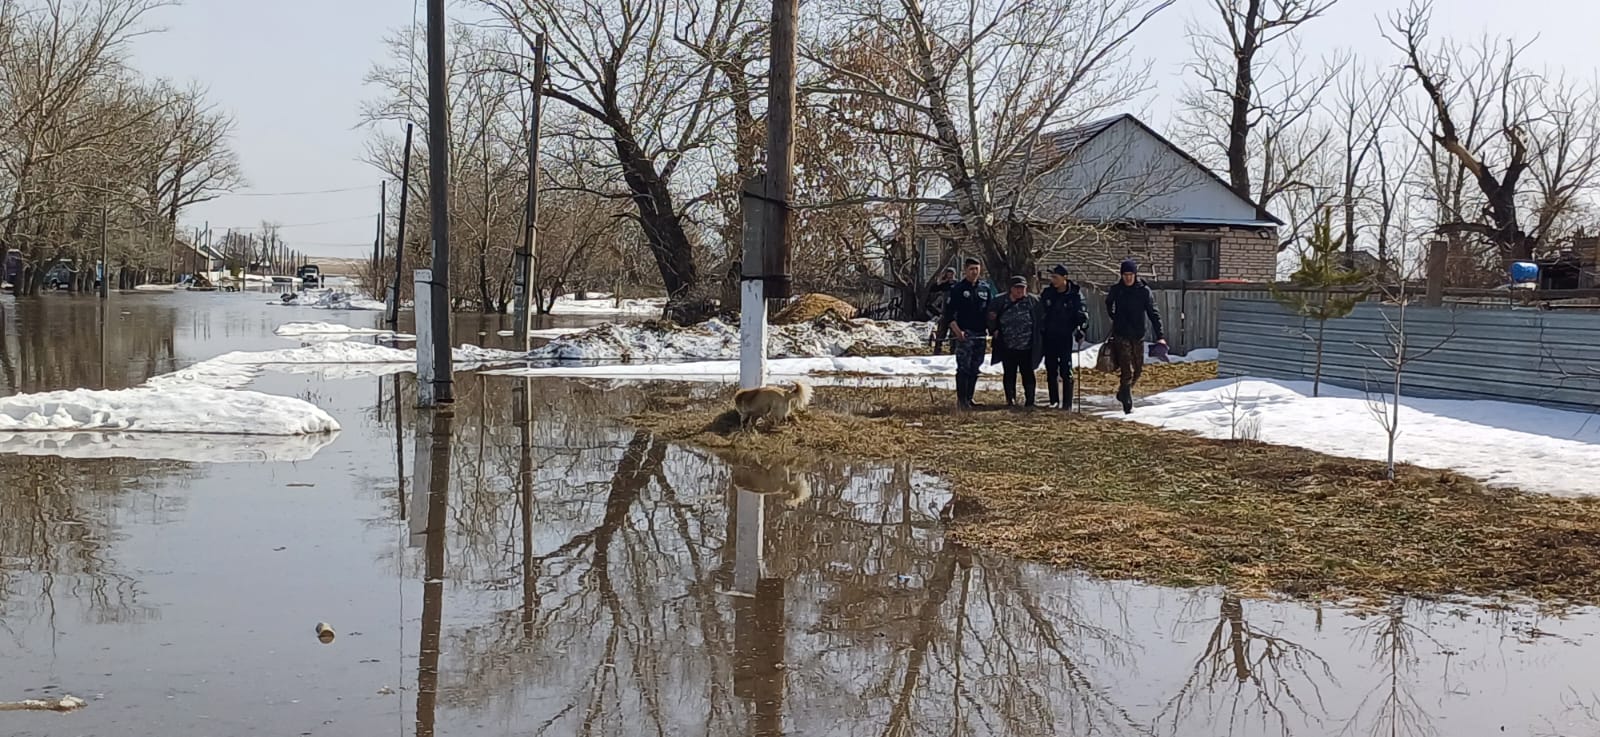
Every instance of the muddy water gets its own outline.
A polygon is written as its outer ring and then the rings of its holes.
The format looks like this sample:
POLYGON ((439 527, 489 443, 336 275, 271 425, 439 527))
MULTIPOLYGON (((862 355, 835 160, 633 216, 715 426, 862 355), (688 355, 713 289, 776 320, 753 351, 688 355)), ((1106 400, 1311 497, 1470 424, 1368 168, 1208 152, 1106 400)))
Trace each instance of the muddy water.
MULTIPOLYGON (((460 376, 451 412, 418 413, 408 376, 348 380, 267 372, 251 389, 306 398, 335 415, 346 429, 310 459, 293 463, 192 463, 0 455, 0 701, 73 693, 90 704, 72 715, 0 711, 0 735, 715 735, 1587 735, 1600 734, 1599 618, 1404 600, 1370 614, 1102 580, 965 551, 942 540, 936 511, 947 495, 941 483, 903 464, 870 465, 823 458, 804 468, 764 467, 758 458, 722 457, 595 420, 639 400, 641 387, 460 376), (313 630, 322 621, 335 629, 326 645, 313 630)), ((83 386, 120 386, 223 352, 293 346, 270 331, 289 319, 371 324, 376 315, 261 306, 259 296, 176 294, 114 298, 115 329, 101 354, 93 300, 6 301, 1 393, 83 386)), ((485 332, 491 344, 498 323, 466 317, 485 332)))

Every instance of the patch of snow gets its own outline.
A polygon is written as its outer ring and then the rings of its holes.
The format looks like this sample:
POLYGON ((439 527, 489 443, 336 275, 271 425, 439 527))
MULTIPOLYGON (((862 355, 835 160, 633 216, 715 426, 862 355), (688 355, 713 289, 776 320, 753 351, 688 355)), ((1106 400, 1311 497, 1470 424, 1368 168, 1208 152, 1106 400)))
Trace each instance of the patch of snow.
POLYGON ((321 322, 291 322, 278 326, 274 331, 275 335, 282 337, 331 336, 342 338, 356 336, 394 336, 395 332, 382 328, 360 327, 341 324, 321 322))
MULTIPOLYGON (((220 355, 167 374, 150 379, 145 386, 167 388, 197 385, 221 389, 239 388, 245 386, 267 368, 283 373, 316 374, 328 379, 345 379, 386 376, 413 370, 416 362, 415 350, 357 342, 341 341, 318 343, 294 348, 264 351, 238 351, 220 355)), ((458 369, 520 361, 526 354, 463 344, 452 352, 458 369)))
POLYGON ((179 285, 173 284, 141 284, 133 287, 134 291, 163 292, 168 292, 175 291, 179 285))
POLYGON ((291 435, 324 433, 339 430, 339 425, 328 413, 300 399, 247 391, 225 390, 197 384, 188 386, 150 387, 103 391, 81 389, 17 395, 0 399, 0 432, 108 430, 125 432, 230 434, 239 435, 291 435))
POLYGON ((281 298, 269 301, 268 304, 293 307, 307 307, 315 309, 372 311, 383 311, 387 309, 384 302, 371 299, 361 294, 347 291, 330 289, 309 289, 298 292, 298 296, 294 301, 284 302, 281 298))
MULTIPOLYGON (((1563 496, 1580 496, 1600 493, 1593 480, 1600 475, 1600 419, 1588 414, 1512 403, 1476 400, 1402 399, 1395 453, 1398 461, 1424 467, 1454 470, 1493 485, 1563 496)), ((1230 438, 1236 430, 1235 416, 1255 425, 1259 440, 1346 457, 1383 461, 1388 437, 1377 416, 1377 407, 1361 392, 1323 384, 1320 397, 1311 396, 1311 383, 1247 378, 1203 382, 1141 400, 1128 420, 1220 438, 1230 438)), ((1120 412, 1108 416, 1124 418, 1120 412)))
MULTIPOLYGON (((535 338, 550 339, 559 338, 584 332, 587 328, 570 328, 530 329, 528 332, 530 337, 535 338)), ((501 330, 496 332, 498 337, 512 337, 516 334, 514 330, 501 330)))
POLYGON ((0 433, 0 454, 51 456, 70 458, 127 458, 141 460, 169 460, 194 463, 243 463, 308 461, 337 438, 337 433, 328 432, 298 435, 229 435, 111 432, 28 431, 12 433, 0 433))
MULTIPOLYGON (((682 328, 645 324, 628 325, 608 324, 556 339, 530 353, 531 358, 565 361, 614 361, 641 363, 703 359, 737 359, 739 351, 739 332, 737 326, 713 319, 701 324, 682 328)), ((930 328, 926 323, 850 320, 775 326, 769 329, 768 355, 777 358, 837 356, 855 349, 913 348, 925 345, 930 328)))
POLYGON ((579 300, 572 294, 558 296, 553 303, 549 314, 570 316, 579 315, 614 315, 659 316, 667 301, 662 298, 634 299, 622 299, 620 305, 608 295, 593 293, 589 293, 590 299, 579 300))

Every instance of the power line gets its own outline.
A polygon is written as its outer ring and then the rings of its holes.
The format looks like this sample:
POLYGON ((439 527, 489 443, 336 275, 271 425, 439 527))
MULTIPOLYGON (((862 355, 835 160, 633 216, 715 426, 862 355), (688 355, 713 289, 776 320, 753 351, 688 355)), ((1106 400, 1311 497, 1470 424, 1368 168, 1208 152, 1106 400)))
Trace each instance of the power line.
POLYGON ((261 192, 225 193, 217 196, 222 197, 271 197, 315 195, 374 190, 378 185, 363 186, 333 189, 309 191, 261 192))
POLYGON ((278 229, 321 226, 368 220, 378 217, 378 212, 335 220, 307 223, 285 224, 277 224, 269 223, 265 225, 223 226, 211 226, 211 231, 257 231, 265 229, 278 229))

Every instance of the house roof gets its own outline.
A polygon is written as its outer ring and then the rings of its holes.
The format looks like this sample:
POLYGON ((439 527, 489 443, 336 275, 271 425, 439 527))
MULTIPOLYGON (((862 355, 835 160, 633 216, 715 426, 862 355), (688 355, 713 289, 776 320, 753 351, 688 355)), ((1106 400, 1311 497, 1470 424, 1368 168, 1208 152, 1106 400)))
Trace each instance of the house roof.
MULTIPOLYGON (((1058 155, 1060 163, 1052 170, 1060 171, 1083 163, 1079 154, 1089 143, 1126 120, 1167 150, 1175 154, 1204 175, 1206 179, 1222 186, 1231 197, 1248 205, 1251 210, 1266 217, 1244 218, 1147 218, 1146 222, 1234 225, 1245 227, 1268 227, 1284 225, 1282 220, 1266 212, 1251 198, 1238 196, 1218 174, 1163 136, 1132 114, 1122 114, 1042 134, 1041 143, 1047 147, 1046 152, 1058 155)), ((925 205, 918 209, 917 221, 922 224, 951 224, 961 222, 961 217, 956 207, 952 204, 925 205)), ((944 194, 940 199, 953 200, 953 191, 944 194)))

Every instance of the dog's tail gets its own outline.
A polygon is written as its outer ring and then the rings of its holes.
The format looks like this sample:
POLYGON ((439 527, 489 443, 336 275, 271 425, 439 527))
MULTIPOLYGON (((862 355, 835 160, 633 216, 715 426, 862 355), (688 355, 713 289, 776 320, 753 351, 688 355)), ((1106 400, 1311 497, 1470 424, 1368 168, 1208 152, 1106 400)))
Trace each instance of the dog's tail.
POLYGON ((797 410, 803 410, 808 407, 813 397, 813 390, 810 385, 800 381, 796 381, 789 393, 794 398, 792 403, 797 410))

